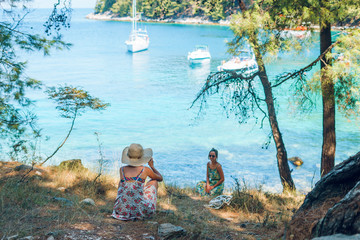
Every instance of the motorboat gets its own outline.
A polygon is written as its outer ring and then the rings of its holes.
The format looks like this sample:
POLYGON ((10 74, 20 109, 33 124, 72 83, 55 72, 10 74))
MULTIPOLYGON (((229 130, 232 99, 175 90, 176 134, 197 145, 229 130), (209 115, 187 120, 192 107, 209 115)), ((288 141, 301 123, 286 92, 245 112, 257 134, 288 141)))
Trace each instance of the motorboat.
POLYGON ((311 36, 311 32, 307 30, 306 31, 298 30, 285 30, 280 33, 280 37, 285 38, 296 38, 300 39, 309 38, 311 36))
POLYGON ((285 38, 296 38, 300 39, 309 38, 311 35, 311 31, 306 28, 308 27, 302 26, 298 26, 295 28, 286 29, 282 31, 281 30, 280 37, 285 38))
POLYGON ((138 28, 137 23, 136 4, 136 0, 133 0, 133 9, 132 7, 133 12, 132 25, 132 30, 130 34, 129 39, 124 43, 127 45, 127 49, 128 51, 133 53, 141 51, 147 50, 149 45, 149 37, 147 33, 147 30, 145 29, 138 28))
POLYGON ((221 65, 217 67, 218 72, 219 71, 235 71, 244 75, 250 75, 257 72, 258 70, 258 65, 256 61, 255 56, 252 51, 246 50, 242 50, 238 56, 235 56, 228 61, 223 61, 221 65))
POLYGON ((210 52, 209 51, 208 46, 204 45, 196 45, 194 51, 188 53, 188 57, 187 57, 190 64, 198 64, 209 63, 211 58, 210 52))

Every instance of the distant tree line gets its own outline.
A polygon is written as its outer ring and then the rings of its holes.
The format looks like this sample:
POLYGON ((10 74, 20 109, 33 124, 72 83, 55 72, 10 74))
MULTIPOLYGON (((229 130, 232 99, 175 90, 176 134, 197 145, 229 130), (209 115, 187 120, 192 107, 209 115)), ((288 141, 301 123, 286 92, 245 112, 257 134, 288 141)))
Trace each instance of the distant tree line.
MULTIPOLYGON (((151 19, 161 19, 187 17, 206 17, 213 21, 217 21, 225 18, 234 13, 239 9, 238 0, 165 0, 137 0, 137 12, 141 12, 143 17, 151 19)), ((132 0, 97 0, 95 8, 95 13, 103 13, 109 11, 120 17, 131 16, 132 10, 132 0)))

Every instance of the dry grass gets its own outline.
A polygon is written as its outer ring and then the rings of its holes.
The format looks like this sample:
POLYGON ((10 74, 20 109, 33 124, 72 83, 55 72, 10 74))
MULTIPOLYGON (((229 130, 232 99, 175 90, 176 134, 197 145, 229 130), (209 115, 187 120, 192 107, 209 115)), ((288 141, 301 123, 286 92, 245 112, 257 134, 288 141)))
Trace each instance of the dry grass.
POLYGON ((278 239, 282 236, 284 228, 289 221, 294 211, 303 202, 303 196, 299 195, 265 193, 258 189, 234 188, 232 204, 219 210, 209 209, 203 206, 211 199, 201 197, 191 188, 181 188, 171 185, 160 184, 158 194, 158 205, 157 214, 148 221, 124 222, 113 219, 110 216, 116 195, 118 179, 107 176, 102 176, 95 182, 96 174, 85 169, 75 169, 69 170, 56 167, 41 168, 41 177, 33 171, 30 175, 28 181, 23 183, 17 183, 24 171, 17 172, 12 169, 20 163, 9 162, 11 163, 0 162, 0 240, 5 236, 19 235, 19 237, 28 236, 39 236, 39 240, 50 233, 57 239, 63 239, 72 233, 73 239, 85 239, 82 234, 86 234, 86 239, 94 239, 101 237, 105 239, 118 239, 129 234, 134 239, 143 239, 144 234, 157 235, 157 225, 163 223, 171 223, 185 228, 188 234, 182 239, 278 239), (54 197, 65 198, 73 202, 73 206, 66 206, 53 200, 54 197), (96 206, 84 206, 79 203, 83 198, 91 198, 96 202, 96 206))

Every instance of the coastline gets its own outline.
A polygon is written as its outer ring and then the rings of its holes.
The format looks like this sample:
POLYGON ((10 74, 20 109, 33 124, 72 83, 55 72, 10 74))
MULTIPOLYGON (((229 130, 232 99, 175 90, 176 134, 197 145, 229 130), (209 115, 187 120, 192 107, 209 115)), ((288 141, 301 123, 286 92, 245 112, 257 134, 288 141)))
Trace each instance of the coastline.
MULTIPOLYGON (((143 18, 138 22, 160 23, 182 24, 189 24, 189 25, 193 24, 210 25, 229 26, 230 24, 230 18, 226 19, 227 20, 212 21, 204 17, 181 17, 183 18, 179 18, 157 19, 153 19, 143 18)), ((86 14, 86 18, 91 20, 112 21, 118 21, 129 22, 133 19, 129 16, 125 17, 117 17, 116 15, 109 12, 104 12, 106 13, 91 13, 87 15, 86 14)))
MULTIPOLYGON (((205 17, 185 17, 177 18, 159 19, 155 19, 143 18, 138 22, 159 23, 182 24, 191 25, 195 25, 199 24, 204 25, 208 25, 229 26, 230 24, 231 16, 226 19, 217 21, 212 21, 205 17)), ((104 13, 89 13, 86 18, 91 20, 110 21, 114 21, 131 22, 132 20, 131 16, 123 17, 118 17, 114 14, 108 11, 104 13)), ((345 26, 339 26, 335 25, 331 28, 336 31, 342 30, 348 28, 345 26)), ((316 25, 312 25, 311 27, 313 31, 317 32, 320 31, 320 26, 316 25)), ((358 26, 354 28, 360 28, 358 26)))

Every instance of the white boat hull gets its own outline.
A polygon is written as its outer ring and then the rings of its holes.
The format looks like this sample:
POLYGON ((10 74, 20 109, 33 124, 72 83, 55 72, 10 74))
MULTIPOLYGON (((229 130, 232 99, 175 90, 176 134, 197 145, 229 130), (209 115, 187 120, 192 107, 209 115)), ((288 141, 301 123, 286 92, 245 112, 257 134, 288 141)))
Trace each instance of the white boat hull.
POLYGON ((205 64, 210 63, 210 58, 189 58, 189 63, 192 64, 205 64))
POLYGON ((147 50, 149 45, 149 40, 148 36, 134 36, 125 42, 126 46, 127 44, 127 50, 130 52, 137 52, 147 50))
POLYGON ((310 31, 306 31, 290 30, 285 30, 280 33, 280 37, 285 38, 296 38, 300 39, 309 38, 311 36, 311 32, 310 31))
POLYGON ((240 73, 246 75, 250 75, 257 72, 258 70, 258 66, 255 60, 253 59, 241 60, 243 61, 237 60, 236 58, 224 63, 221 65, 217 67, 218 71, 235 71, 238 73, 240 73))
POLYGON ((198 45, 194 51, 188 53, 188 60, 190 64, 205 64, 210 62, 211 56, 207 46, 205 45, 198 45))

